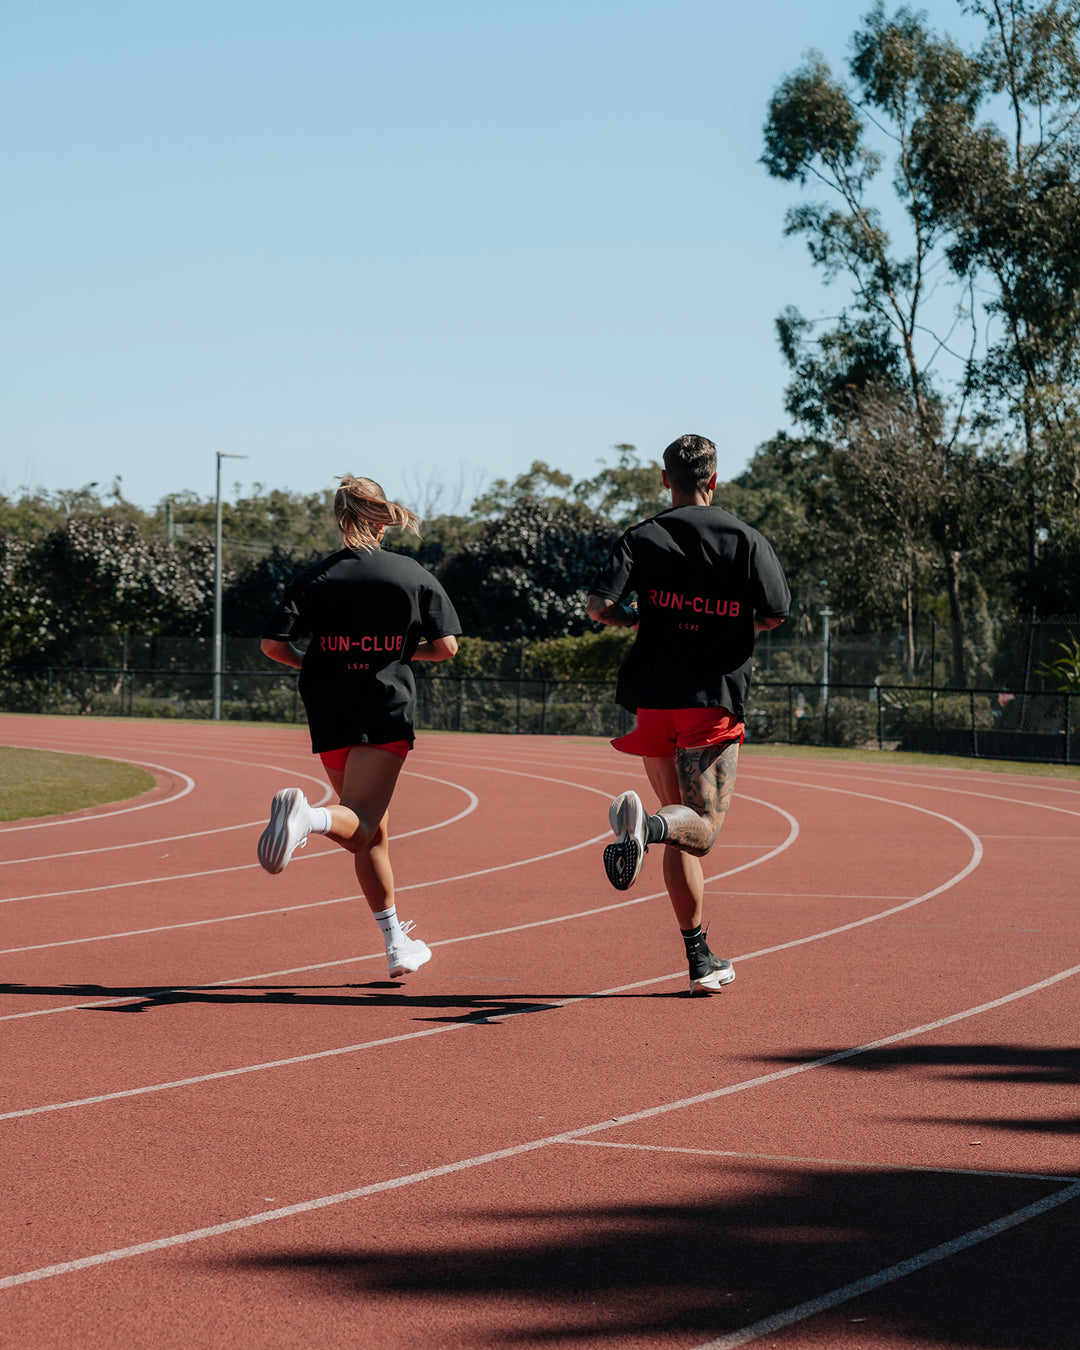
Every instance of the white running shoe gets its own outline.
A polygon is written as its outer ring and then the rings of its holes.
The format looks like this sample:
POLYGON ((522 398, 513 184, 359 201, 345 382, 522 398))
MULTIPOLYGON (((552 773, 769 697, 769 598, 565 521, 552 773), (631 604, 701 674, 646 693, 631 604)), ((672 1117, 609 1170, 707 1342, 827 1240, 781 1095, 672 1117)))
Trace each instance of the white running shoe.
POLYGON ((416 972, 420 967, 431 959, 431 950, 423 941, 408 937, 409 933, 415 925, 412 920, 401 925, 401 935, 387 951, 389 977, 395 977, 416 972))
POLYGON ((647 848, 646 813, 636 792, 629 791, 621 794, 612 801, 609 810, 609 822, 617 841, 604 849, 604 865, 609 880, 616 889, 623 890, 629 889, 639 876, 647 848))
POLYGON ((275 796, 272 803, 269 823, 258 841, 258 859, 262 867, 272 874, 278 874, 284 870, 296 848, 305 846, 309 832, 309 805, 303 792, 299 787, 280 790, 275 796))

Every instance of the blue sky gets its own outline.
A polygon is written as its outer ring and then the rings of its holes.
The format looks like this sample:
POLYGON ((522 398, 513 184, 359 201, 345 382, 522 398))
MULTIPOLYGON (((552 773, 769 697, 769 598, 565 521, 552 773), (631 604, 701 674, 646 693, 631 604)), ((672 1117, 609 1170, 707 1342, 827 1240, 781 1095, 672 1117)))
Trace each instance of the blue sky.
MULTIPOLYGON (((461 0, 390 5, 340 0, 186 0, 185 4, 45 0, 0 6, 0 116, 7 131, 1 493, 109 484, 119 473, 126 497, 146 507, 175 491, 212 495, 217 450, 249 458, 224 462, 225 487, 321 490, 346 470, 379 478, 391 495, 422 506, 462 507, 494 476, 512 477, 537 459, 585 477, 620 441, 652 458, 678 433, 696 431, 717 441, 723 478, 739 473, 758 444, 786 424, 774 316, 790 302, 814 316, 834 312, 841 297, 822 287, 800 241, 782 238, 783 216, 798 190, 770 180, 758 163, 767 99, 811 47, 839 69, 865 4, 770 3, 461 0)), ((954 0, 925 7, 937 29, 965 31, 954 0)))

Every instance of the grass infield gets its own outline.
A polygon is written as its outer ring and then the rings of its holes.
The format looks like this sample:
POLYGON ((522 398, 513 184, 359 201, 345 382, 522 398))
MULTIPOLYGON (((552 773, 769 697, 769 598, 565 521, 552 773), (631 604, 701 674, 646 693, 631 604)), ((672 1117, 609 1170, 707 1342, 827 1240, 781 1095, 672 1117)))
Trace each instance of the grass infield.
POLYGON ((154 786, 155 778, 143 769, 117 761, 87 756, 0 746, 0 821, 9 821, 67 813, 140 795, 154 786))

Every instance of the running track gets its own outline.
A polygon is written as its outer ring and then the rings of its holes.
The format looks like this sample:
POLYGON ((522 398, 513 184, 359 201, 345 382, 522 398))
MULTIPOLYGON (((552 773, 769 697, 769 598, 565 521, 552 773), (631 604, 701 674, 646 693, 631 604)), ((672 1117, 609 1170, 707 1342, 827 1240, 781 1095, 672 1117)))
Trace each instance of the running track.
POLYGON ((1080 1345, 1080 1120, 1077 1116, 1080 782, 877 763, 743 756, 734 808, 707 866, 714 949, 736 960, 737 981, 721 994, 693 999, 654 855, 631 893, 611 891, 599 863, 609 797, 643 777, 601 740, 423 735, 400 783, 392 816, 399 910, 434 947, 432 963, 402 983, 388 981, 377 930, 353 892, 348 858, 315 838, 279 878, 266 877, 253 856, 272 791, 293 782, 326 797, 302 730, 3 716, 0 743, 122 758, 151 767, 159 785, 146 797, 59 819, 0 827, 3 1209, 0 1343, 23 1347, 433 1347, 449 1350, 593 1347, 1075 1347, 1080 1345))

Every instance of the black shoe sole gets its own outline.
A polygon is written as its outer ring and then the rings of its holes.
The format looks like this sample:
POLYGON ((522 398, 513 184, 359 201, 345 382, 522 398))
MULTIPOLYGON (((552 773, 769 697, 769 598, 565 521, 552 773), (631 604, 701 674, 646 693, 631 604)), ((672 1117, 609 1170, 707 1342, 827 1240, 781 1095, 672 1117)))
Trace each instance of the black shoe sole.
POLYGON ((619 890, 627 890, 633 885, 640 873, 644 855, 635 839, 628 839, 605 846, 604 855, 604 866, 609 881, 613 887, 619 890))

